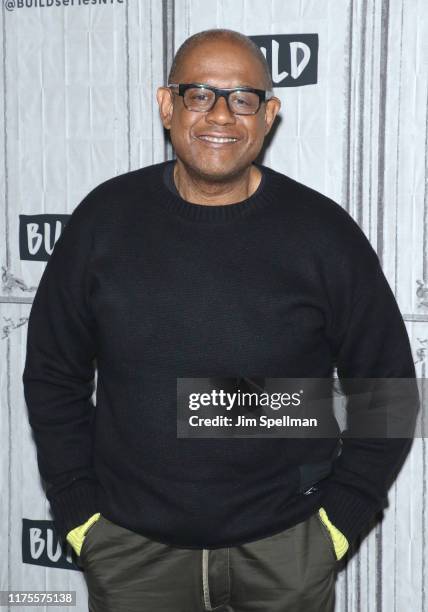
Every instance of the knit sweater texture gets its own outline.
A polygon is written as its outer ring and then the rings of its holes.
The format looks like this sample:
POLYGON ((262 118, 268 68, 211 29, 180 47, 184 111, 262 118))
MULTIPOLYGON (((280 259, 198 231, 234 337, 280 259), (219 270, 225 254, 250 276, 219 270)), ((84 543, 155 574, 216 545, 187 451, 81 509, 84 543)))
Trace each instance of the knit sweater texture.
POLYGON ((396 301, 376 253, 361 228, 341 206, 329 198, 279 172, 257 163, 263 177, 256 191, 245 200, 227 205, 199 205, 182 199, 173 184, 173 160, 116 176, 95 187, 74 209, 47 262, 30 311, 23 382, 30 423, 34 433, 39 471, 45 481, 57 532, 62 537, 98 512, 116 523, 158 541, 187 548, 215 548, 236 545, 272 535, 296 524, 323 506, 332 524, 352 543, 387 499, 387 491, 410 449, 411 439, 344 437, 332 472, 308 495, 298 491, 299 465, 329 458, 339 438, 177 438, 177 377, 229 377, 330 378, 335 367, 339 378, 380 377, 416 377, 408 335, 396 301))

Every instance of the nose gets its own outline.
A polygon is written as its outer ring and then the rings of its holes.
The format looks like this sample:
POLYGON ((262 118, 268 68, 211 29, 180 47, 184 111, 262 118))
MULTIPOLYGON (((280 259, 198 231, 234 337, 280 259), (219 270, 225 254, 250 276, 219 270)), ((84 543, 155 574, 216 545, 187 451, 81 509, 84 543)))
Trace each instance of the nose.
POLYGON ((219 96, 215 104, 211 110, 207 112, 206 119, 208 122, 213 123, 224 125, 225 124, 236 123, 235 115, 229 110, 227 102, 225 97, 219 96))

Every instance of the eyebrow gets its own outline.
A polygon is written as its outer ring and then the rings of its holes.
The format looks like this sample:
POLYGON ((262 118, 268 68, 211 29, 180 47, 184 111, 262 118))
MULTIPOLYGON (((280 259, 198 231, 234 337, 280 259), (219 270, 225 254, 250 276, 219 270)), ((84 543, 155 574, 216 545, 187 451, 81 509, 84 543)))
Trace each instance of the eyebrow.
POLYGON ((203 85, 207 85, 212 87, 216 87, 219 89, 236 89, 246 87, 256 89, 266 89, 265 87, 261 86, 256 86, 249 84, 244 84, 240 83, 240 84, 230 87, 217 86, 217 85, 209 83, 208 82, 195 80, 196 81, 187 81, 185 82, 192 83, 203 85))

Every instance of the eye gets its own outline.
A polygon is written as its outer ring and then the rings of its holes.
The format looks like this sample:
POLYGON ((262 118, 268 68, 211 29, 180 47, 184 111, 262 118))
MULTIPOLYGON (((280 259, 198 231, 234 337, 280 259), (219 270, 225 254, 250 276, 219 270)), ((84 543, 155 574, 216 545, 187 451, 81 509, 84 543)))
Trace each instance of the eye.
POLYGON ((242 97, 236 97, 234 101, 237 105, 244 106, 248 106, 249 104, 248 100, 242 97))
POLYGON ((189 97, 194 101, 201 101, 203 102, 208 100, 208 95, 204 93, 195 92, 195 93, 192 92, 189 97))
POLYGON ((231 100, 235 108, 240 109, 244 111, 252 111, 258 107, 259 101, 257 94, 253 92, 245 92, 237 92, 231 96, 231 100))

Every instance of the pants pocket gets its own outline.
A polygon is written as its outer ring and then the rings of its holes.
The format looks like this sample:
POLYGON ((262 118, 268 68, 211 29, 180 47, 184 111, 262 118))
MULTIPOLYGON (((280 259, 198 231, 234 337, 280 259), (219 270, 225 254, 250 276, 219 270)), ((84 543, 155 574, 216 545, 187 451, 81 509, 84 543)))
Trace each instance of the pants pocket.
POLYGON ((332 537, 327 527, 322 520, 318 511, 317 509, 316 515, 317 521, 324 536, 324 540, 325 540, 328 547, 331 555, 334 561, 336 562, 337 558, 332 537))
POLYGON ((103 515, 100 514, 99 518, 91 524, 85 533, 84 536, 79 557, 82 563, 87 552, 87 548, 91 546, 92 539, 99 528, 101 523, 104 519, 103 515))

